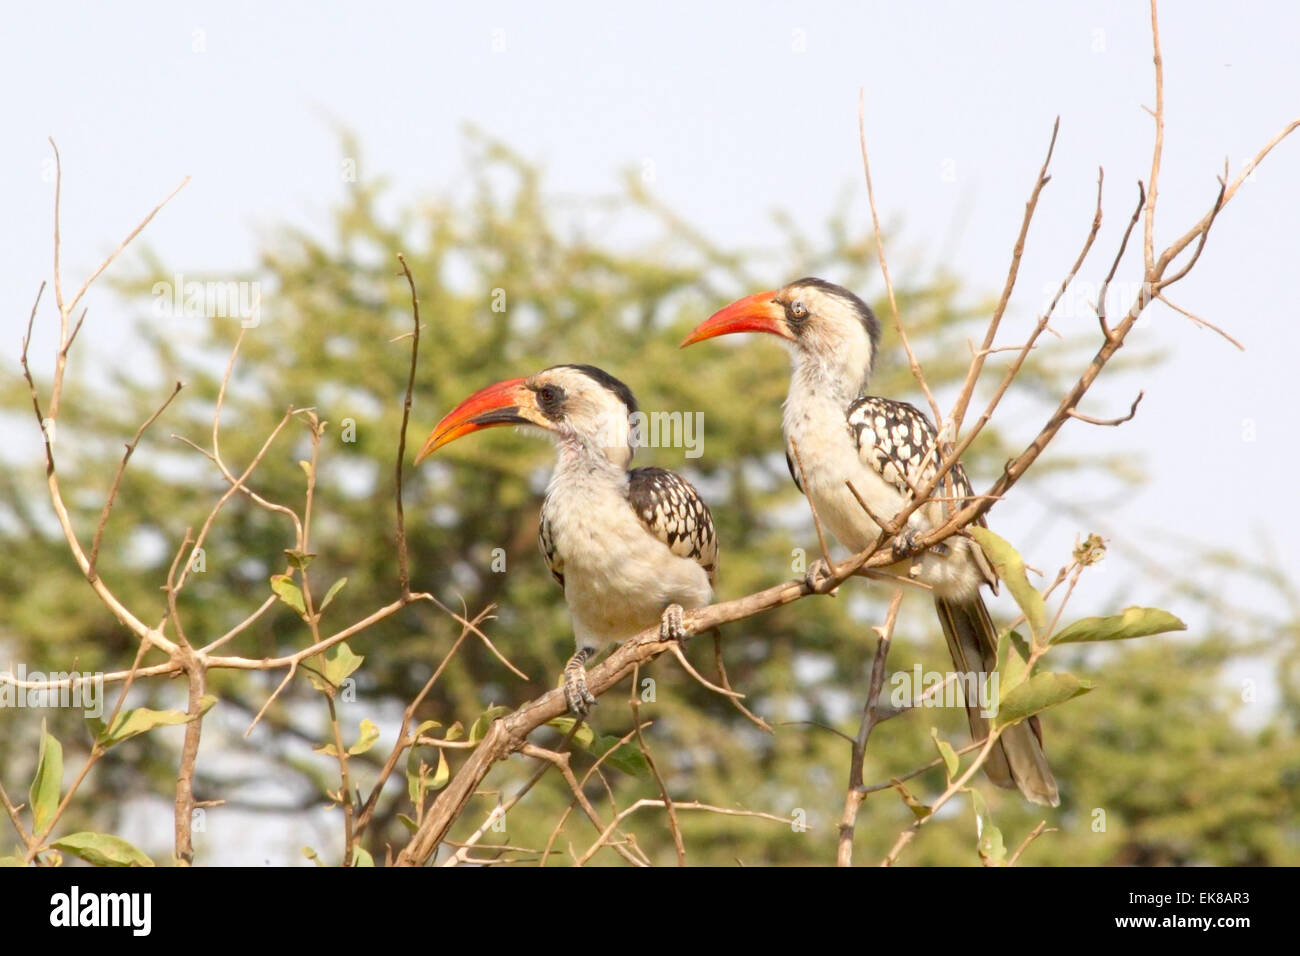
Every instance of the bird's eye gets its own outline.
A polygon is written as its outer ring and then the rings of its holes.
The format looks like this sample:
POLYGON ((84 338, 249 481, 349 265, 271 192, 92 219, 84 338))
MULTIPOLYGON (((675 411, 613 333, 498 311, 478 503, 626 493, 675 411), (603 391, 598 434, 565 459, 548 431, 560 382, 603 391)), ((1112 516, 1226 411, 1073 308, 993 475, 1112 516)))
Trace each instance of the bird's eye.
POLYGON ((556 385, 548 384, 542 386, 536 390, 537 402, 543 413, 552 418, 557 418, 561 416, 565 395, 564 389, 556 385))
POLYGON ((796 320, 802 320, 807 318, 808 314, 808 310, 802 300, 796 300, 789 305, 789 315, 796 320))

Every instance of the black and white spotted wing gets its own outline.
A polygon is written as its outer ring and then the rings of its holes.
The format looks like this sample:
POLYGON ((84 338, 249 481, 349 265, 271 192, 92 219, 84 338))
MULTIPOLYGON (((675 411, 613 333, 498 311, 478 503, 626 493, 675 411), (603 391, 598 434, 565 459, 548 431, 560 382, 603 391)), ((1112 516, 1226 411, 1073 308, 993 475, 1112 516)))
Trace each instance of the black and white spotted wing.
POLYGON ((565 584, 563 572, 564 562, 555 545, 553 533, 544 510, 539 523, 538 536, 539 546, 549 571, 563 590, 565 584))
POLYGON ((718 561, 718 548, 714 524, 710 511, 694 487, 676 473, 657 467, 636 468, 629 473, 628 500, 643 525, 676 555, 694 560, 706 570, 711 584, 715 580, 718 561))
MULTIPOLYGON (((943 456, 934 447, 936 431, 927 416, 911 404, 877 397, 864 397, 854 402, 848 409, 847 420, 855 438, 860 460, 900 492, 908 496, 933 476, 943 456)), ((956 463, 949 473, 953 485, 950 491, 946 486, 936 494, 960 498, 970 497, 974 494, 962 464, 956 463)))

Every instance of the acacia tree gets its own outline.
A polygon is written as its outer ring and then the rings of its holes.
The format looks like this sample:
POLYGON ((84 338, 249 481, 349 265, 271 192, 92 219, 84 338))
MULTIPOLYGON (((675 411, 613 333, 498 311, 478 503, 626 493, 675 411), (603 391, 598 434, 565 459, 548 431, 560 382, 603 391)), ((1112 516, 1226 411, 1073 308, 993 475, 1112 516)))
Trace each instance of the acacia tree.
MULTIPOLYGON (((146 862, 143 852, 96 829, 72 830, 81 795, 104 767, 173 775, 174 859, 193 860, 195 821, 231 781, 202 775, 199 748, 223 713, 240 713, 252 739, 276 745, 304 738, 318 746, 309 764, 284 747, 283 768, 308 779, 306 807, 325 797, 340 811, 342 838, 328 860, 363 866, 379 851, 395 863, 549 861, 565 846, 578 863, 614 856, 636 865, 743 832, 743 858, 851 863, 855 845, 892 864, 946 803, 967 792, 980 819, 979 860, 1012 863, 1045 828, 1011 805, 998 817, 1016 839, 1008 846, 972 780, 1004 727, 1089 691, 1089 679, 1039 666, 1046 655, 1078 665, 1069 645, 1150 634, 1180 626, 1170 614, 1142 609, 1063 623, 1065 601, 1104 545, 1087 537, 1042 589, 1033 588, 1012 546, 968 526, 1051 460, 1040 458, 1071 418, 1101 426, 1078 407, 1147 307, 1196 265, 1212 225, 1243 180, 1223 181, 1206 215, 1158 255, 1153 240, 1163 135, 1163 78, 1154 12, 1156 128, 1151 170, 1114 254, 1087 266, 1102 220, 1101 176, 1095 214, 1051 304, 1013 346, 999 339, 1056 140, 1036 173, 1001 295, 990 305, 969 364, 951 358, 972 317, 955 308, 952 286, 894 290, 872 198, 873 230, 861 239, 834 222, 829 256, 798 235, 791 242, 804 273, 840 267, 859 285, 878 269, 893 329, 910 361, 881 391, 902 392, 909 374, 941 424, 940 471, 906 511, 943 490, 942 477, 959 456, 998 473, 990 487, 917 545, 925 548, 952 534, 976 534, 1018 603, 1022 620, 1006 622, 1000 659, 1000 715, 989 738, 960 749, 906 719, 872 732, 895 712, 881 698, 902 604, 896 593, 880 617, 868 680, 857 680, 869 649, 841 638, 854 617, 837 602, 817 601, 802 577, 763 587, 790 572, 790 533, 776 515, 787 494, 773 435, 719 397, 741 383, 754 401, 778 401, 775 356, 740 358, 720 382, 677 375, 670 330, 696 317, 716 286, 749 287, 748 258, 719 253, 635 191, 640 208, 670 223, 674 245, 656 250, 654 265, 563 238, 544 218, 537 174, 497 144, 480 144, 481 158, 515 175, 512 194, 481 178, 467 217, 441 203, 422 217, 381 225, 372 187, 358 187, 340 217, 337 248, 294 234, 266 254, 278 287, 231 321, 210 323, 208 344, 234 344, 227 362, 186 359, 176 341, 155 327, 149 341, 164 369, 185 368, 187 388, 166 387, 156 409, 128 423, 65 379, 87 289, 157 212, 157 208, 76 292, 65 291, 58 261, 57 191, 53 295, 59 326, 53 377, 41 387, 26 365, 35 306, 23 350, 26 390, 45 439, 46 482, 62 545, 113 619, 86 662, 120 691, 66 787, 60 741, 76 730, 41 728, 26 809, 0 790, 19 842, 17 861, 51 864, 65 851, 99 863, 146 862), (498 435, 456 450, 430 480, 404 489, 405 438, 410 418, 430 420, 473 383, 599 352, 600 364, 643 367, 654 407, 705 408, 730 447, 698 463, 724 539, 727 591, 746 595, 687 615, 692 633, 720 628, 713 647, 685 653, 650 633, 628 642, 589 674, 597 696, 630 681, 626 730, 606 734, 568 719, 558 690, 536 696, 536 676, 557 673, 568 617, 532 560, 535 478, 549 451, 498 435), (1072 279, 1091 267, 1109 284, 1140 247, 1142 285, 1123 315, 1107 316, 1102 293, 1089 357, 1077 360, 1084 336, 1055 349, 1058 364, 1076 358, 1081 372, 1054 376, 1039 343, 1072 279), (792 706, 791 664, 810 647, 834 658, 836 676, 856 694, 853 719, 819 701, 811 714, 792 706), (1033 443, 1015 449, 995 431, 1002 398, 1029 382, 1060 397, 1033 443), (65 474, 98 435, 124 436, 127 452, 103 476, 101 505, 92 508, 65 490, 65 474), (171 541, 156 580, 108 543, 122 526, 171 541), (184 708, 126 707, 128 694, 168 677, 184 679, 184 708), (838 767, 838 811, 810 806, 789 772, 818 781, 825 767, 838 767), (857 820, 869 794, 893 790, 910 825, 882 810, 865 836, 857 820), (130 750, 182 724, 174 765, 155 749, 130 750), (345 719, 381 689, 401 713, 345 719), (932 397, 934 382, 961 382, 959 398, 946 413, 932 397), (151 499, 181 502, 164 517, 127 505, 151 499), (450 274, 468 266, 481 286, 465 293, 450 274), (979 384, 993 387, 978 417, 970 409, 979 384), (423 248, 397 262, 415 230, 423 248), (149 471, 126 470, 137 448, 149 471), (563 785, 534 787, 552 769, 563 785), (681 670, 651 663, 666 652, 681 670), (294 404, 264 423, 266 408, 294 404), (482 790, 497 766, 500 788, 482 790), (559 342, 583 355, 554 354, 559 342), (177 439, 154 437, 168 423, 177 439)), ((819 593, 893 560, 888 537, 839 565, 819 593)), ((78 682, 22 679, 11 672, 0 683, 23 692, 69 688, 78 682)), ((138 398, 148 385, 125 373, 118 384, 138 398)), ((1066 781, 1077 748, 1054 751, 1066 781)), ((1256 790, 1266 813, 1280 782, 1256 790)), ((889 530, 907 514, 875 517, 889 530)), ((1296 123, 1259 151, 1258 163, 1296 123)), ((154 274, 126 286, 154 288, 154 274)))

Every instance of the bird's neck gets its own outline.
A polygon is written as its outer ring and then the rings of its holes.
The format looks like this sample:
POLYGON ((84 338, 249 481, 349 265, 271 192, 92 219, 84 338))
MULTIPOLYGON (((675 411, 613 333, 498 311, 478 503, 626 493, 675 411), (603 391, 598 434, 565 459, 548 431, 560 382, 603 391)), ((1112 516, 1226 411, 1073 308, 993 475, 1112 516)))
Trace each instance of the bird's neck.
POLYGON ((561 479, 618 486, 625 484, 627 480, 627 468, 632 456, 630 447, 605 448, 572 434, 561 437, 557 447, 557 460, 553 481, 561 479))
POLYGON ((850 375, 843 369, 801 356, 796 359, 789 390, 783 409, 783 430, 787 440, 800 448, 824 447, 825 441, 836 442, 846 427, 846 412, 851 403, 866 392, 866 375, 850 375))
POLYGON ((833 356, 823 359, 813 358, 805 355, 797 357, 793 371, 787 402, 801 404, 833 407, 842 414, 854 401, 867 393, 868 376, 862 370, 851 370, 837 363, 833 356))

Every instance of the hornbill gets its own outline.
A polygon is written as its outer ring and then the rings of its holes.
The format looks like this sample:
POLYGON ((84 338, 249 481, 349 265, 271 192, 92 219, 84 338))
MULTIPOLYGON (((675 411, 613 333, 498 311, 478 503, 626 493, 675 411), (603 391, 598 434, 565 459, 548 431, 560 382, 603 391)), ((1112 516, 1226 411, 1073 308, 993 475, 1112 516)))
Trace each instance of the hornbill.
POLYGON ((719 557, 712 514, 693 486, 673 472, 653 466, 627 470, 632 457, 632 419, 638 403, 625 383, 591 365, 556 365, 530 377, 507 380, 485 388, 468 397, 437 424, 416 457, 417 465, 439 447, 474 431, 493 426, 520 425, 549 431, 555 438, 559 454, 540 514, 539 545, 551 574, 563 589, 572 617, 577 649, 564 668, 564 690, 570 710, 582 717, 596 701, 587 688, 584 664, 605 645, 627 639, 658 622, 664 640, 683 639, 683 610, 709 604, 719 557))
MULTIPOLYGON (((802 278, 780 289, 744 297, 713 315, 690 333, 683 346, 728 333, 767 332, 782 338, 793 358, 793 372, 782 418, 787 460, 794 481, 813 504, 819 519, 843 545, 856 553, 873 546, 881 530, 870 514, 892 519, 910 500, 914 490, 934 474, 941 459, 933 424, 911 404, 866 394, 880 339, 880 325, 869 307, 854 293, 818 278, 802 278), (854 491, 869 505, 864 510, 854 491)), ((979 592, 984 583, 996 590, 997 580, 981 549, 966 537, 954 536, 915 557, 907 557, 915 538, 947 520, 942 502, 932 500, 912 513, 893 547, 901 560, 890 569, 928 586, 956 669, 963 675, 993 673, 997 664, 997 634, 979 592)), ((999 787, 1017 788, 1032 802, 1056 806, 1060 798, 1043 750, 1039 722, 1035 717, 1006 729, 984 765, 989 778, 999 787)), ((968 720, 975 739, 985 738, 989 727, 976 702, 967 700, 968 720)), ((963 468, 957 463, 949 472, 957 500, 974 494, 963 468)))

